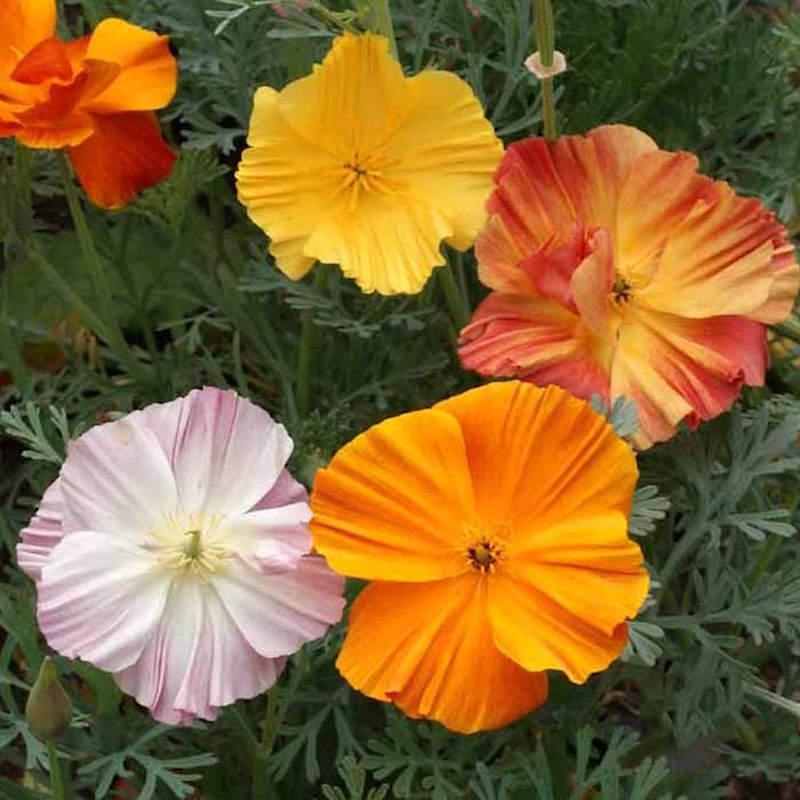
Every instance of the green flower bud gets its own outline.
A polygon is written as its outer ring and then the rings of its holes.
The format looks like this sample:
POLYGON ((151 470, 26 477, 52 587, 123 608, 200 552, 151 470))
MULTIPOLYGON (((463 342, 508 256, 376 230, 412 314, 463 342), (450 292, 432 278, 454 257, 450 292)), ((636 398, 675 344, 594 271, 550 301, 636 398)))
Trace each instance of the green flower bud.
POLYGON ((38 676, 28 697, 25 709, 26 719, 32 731, 44 741, 57 741, 69 727, 72 717, 72 704, 60 682, 58 672, 51 658, 46 657, 41 666, 38 676))

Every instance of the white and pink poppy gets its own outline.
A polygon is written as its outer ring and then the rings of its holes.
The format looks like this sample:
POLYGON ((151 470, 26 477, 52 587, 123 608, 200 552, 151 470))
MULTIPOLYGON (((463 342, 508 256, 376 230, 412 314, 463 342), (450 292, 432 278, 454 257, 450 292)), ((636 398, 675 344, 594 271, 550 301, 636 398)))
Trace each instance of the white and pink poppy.
POLYGON ((339 620, 343 609, 343 582, 310 547, 308 493, 284 469, 293 445, 286 431, 264 411, 231 391, 205 388, 169 403, 151 406, 90 430, 72 443, 58 478, 45 492, 40 509, 22 535, 17 551, 19 566, 37 583, 39 624, 49 644, 62 655, 85 660, 114 675, 119 686, 149 709, 157 721, 184 725, 197 717, 213 721, 222 706, 259 694, 276 682, 287 657, 339 620))

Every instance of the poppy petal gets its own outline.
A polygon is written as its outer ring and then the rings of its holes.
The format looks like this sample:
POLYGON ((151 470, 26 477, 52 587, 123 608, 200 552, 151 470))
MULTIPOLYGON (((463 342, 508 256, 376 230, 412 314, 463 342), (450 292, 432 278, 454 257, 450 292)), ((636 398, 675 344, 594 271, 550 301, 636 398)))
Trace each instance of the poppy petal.
MULTIPOLYGON (((728 185, 704 179, 707 186, 704 197, 692 205, 677 223, 660 255, 660 266, 653 279, 641 293, 642 301, 660 310, 686 317, 697 318, 725 315, 740 315, 768 323, 781 322, 791 311, 800 281, 792 247, 785 229, 758 200, 738 197, 728 185)), ((641 203, 633 188, 630 192, 627 218, 639 218, 630 206, 641 203)), ((650 182, 647 191, 662 192, 662 186, 650 182)), ((637 175, 637 180, 648 176, 644 167, 637 175)))
POLYGON ((457 549, 463 537, 461 522, 473 507, 473 494, 459 424, 452 416, 433 410, 424 410, 386 420, 357 437, 338 452, 328 467, 317 472, 311 502, 313 515, 311 526, 315 548, 326 557, 332 568, 344 574, 369 579, 409 581, 429 581, 451 576, 466 568, 467 564, 457 549))
POLYGON ((763 384, 768 359, 765 326, 742 317, 717 317, 709 319, 690 319, 660 312, 632 309, 620 329, 618 346, 612 372, 612 396, 624 395, 638 403, 641 428, 634 438, 640 448, 670 437, 683 419, 694 427, 700 420, 711 419, 729 407, 744 384, 759 386, 763 384))
POLYGON ((628 537, 628 517, 617 511, 604 511, 569 519, 544 529, 533 519, 524 536, 515 538, 507 561, 512 575, 530 583, 573 615, 591 619, 592 624, 611 636, 622 619, 635 617, 646 597, 649 584, 640 547, 628 537), (591 606, 587 606, 587 598, 592 598, 591 606))
MULTIPOLYGON (((618 624, 610 634, 605 632, 597 621, 590 617, 595 604, 594 598, 584 597, 585 614, 576 615, 554 600, 532 581, 530 571, 524 569, 499 571, 490 580, 488 596, 488 613, 495 643, 499 650, 525 669, 536 672, 553 669, 561 670, 575 683, 584 683, 591 674, 604 670, 620 655, 627 641, 627 625, 623 622, 618 624), (520 635, 524 631, 532 631, 535 635, 520 635)), ((630 589, 628 581, 621 581, 619 591, 630 589)))
POLYGON ((479 306, 470 323, 461 333, 459 356, 464 367, 485 375, 523 378, 539 385, 557 384, 566 388, 577 396, 587 398, 595 394, 607 400, 610 389, 608 370, 612 350, 603 340, 596 337, 581 318, 569 312, 557 303, 532 295, 491 293, 479 306))
POLYGON ((0 76, 9 68, 16 64, 20 53, 28 53, 38 44, 54 35, 57 21, 56 0, 4 0, 0 5, 0 76))
POLYGON ((137 194, 162 180, 170 174, 177 156, 164 142, 155 114, 146 112, 94 117, 96 130, 90 138, 69 150, 69 156, 80 182, 90 199, 100 207, 111 209, 118 208, 130 202, 137 194))
POLYGON ((372 698, 393 702, 411 717, 436 719, 452 730, 465 733, 501 727, 539 706, 547 697, 547 678, 545 674, 525 671, 499 651, 494 644, 486 610, 487 581, 469 575, 456 579, 419 584, 395 583, 373 583, 362 591, 350 610, 347 636, 336 666, 351 685, 372 698))
POLYGON ((485 204, 492 187, 491 179, 502 155, 502 147, 471 88, 452 73, 439 70, 426 70, 406 81, 406 94, 417 96, 413 112, 388 139, 386 146, 387 154, 396 158, 398 165, 392 176, 407 184, 409 192, 417 199, 439 212, 452 229, 446 240, 461 251, 471 246, 486 219, 485 204))
POLYGON ((335 169, 337 163, 329 153, 300 139, 281 113, 279 102, 280 94, 269 87, 262 87, 256 92, 248 139, 249 148, 244 151, 236 176, 238 195, 252 221, 271 236, 270 250, 279 268, 291 278, 297 280, 303 277, 316 261, 315 257, 303 254, 305 243, 328 208, 329 203, 322 188, 325 175, 335 169))
POLYGON ((527 530, 533 520, 542 529, 556 521, 611 508, 629 515, 632 494, 638 475, 635 457, 629 446, 615 434, 610 425, 585 402, 554 386, 543 389, 516 380, 481 387, 436 404, 435 410, 453 415, 460 425, 474 486, 476 506, 489 523, 510 523, 512 537, 527 530))
POLYGON ((29 84, 36 84, 47 80, 69 81, 73 75, 72 67, 65 47, 61 40, 56 37, 51 37, 42 41, 26 54, 24 58, 18 63, 10 77, 14 81, 29 84))
POLYGON ((93 112, 105 114, 119 112, 156 110, 164 107, 171 102, 177 88, 177 63, 169 48, 169 39, 131 24, 121 19, 111 18, 102 21, 92 33, 86 51, 86 58, 116 63, 120 68, 119 76, 108 88, 87 104, 87 109, 93 112))
POLYGON ((151 635, 138 661, 114 676, 121 688, 149 709, 156 720, 169 724, 189 724, 195 716, 208 720, 216 719, 219 707, 259 694, 274 684, 285 665, 285 659, 268 659, 261 656, 253 649, 230 618, 220 600, 214 592, 204 592, 198 583, 182 581, 176 584, 159 623, 151 635))

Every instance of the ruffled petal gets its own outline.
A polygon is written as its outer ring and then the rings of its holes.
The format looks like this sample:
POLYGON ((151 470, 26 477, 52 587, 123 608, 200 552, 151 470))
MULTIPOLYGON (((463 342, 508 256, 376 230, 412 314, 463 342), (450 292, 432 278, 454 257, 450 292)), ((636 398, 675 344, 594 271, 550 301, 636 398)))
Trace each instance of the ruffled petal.
POLYGON ((509 233, 523 252, 531 252, 554 234, 567 237, 578 219, 589 228, 604 227, 614 230, 617 197, 623 181, 640 155, 657 149, 655 143, 642 132, 628 126, 614 125, 597 128, 586 136, 564 136, 552 143, 540 138, 525 139, 510 146, 495 176, 496 189, 488 203, 488 211, 501 217, 509 233))
POLYGON ((412 196, 439 212, 452 229, 445 239, 461 251, 470 247, 486 219, 485 205, 492 188, 492 176, 502 156, 502 145, 484 114, 482 107, 469 85, 452 73, 438 70, 427 70, 405 81, 406 102, 413 110, 386 142, 386 154, 397 163, 386 170, 392 177, 405 183, 412 196))
POLYGON ((434 410, 452 415, 461 428, 474 487, 476 510, 490 524, 510 523, 512 538, 525 533, 533 523, 541 529, 558 522, 600 511, 616 510, 628 516, 638 475, 635 457, 630 448, 587 403, 554 386, 542 389, 517 381, 485 385, 437 404, 434 410))
POLYGON ((494 643, 486 612, 487 582, 471 574, 456 579, 422 583, 372 583, 363 590, 350 610, 347 636, 336 666, 348 682, 364 694, 382 701, 392 701, 411 717, 437 720, 452 730, 465 733, 502 727, 541 705, 547 697, 547 674, 527 672, 498 651, 494 643))
POLYGON ((396 129, 408 114, 404 93, 404 80, 401 66, 388 52, 388 41, 385 37, 369 33, 357 35, 347 33, 335 39, 322 64, 315 66, 311 75, 291 83, 280 93, 280 111, 298 135, 307 142, 326 143, 325 148, 347 158, 356 150, 365 153, 381 145, 389 132, 396 129))
POLYGON ((296 568, 301 558, 310 552, 312 540, 307 528, 311 515, 309 506, 304 502, 280 507, 257 510, 236 516, 226 521, 220 535, 227 547, 233 550, 242 558, 252 558, 256 567, 265 572, 272 570, 283 571, 296 568))
POLYGON ((141 541, 147 532, 158 528, 163 522, 164 514, 176 510, 177 492, 170 466, 154 434, 132 414, 123 419, 94 427, 70 445, 67 458, 61 472, 60 480, 63 497, 63 524, 65 532, 96 530, 135 541, 141 541))
POLYGON ((595 394, 607 400, 610 390, 610 368, 612 348, 606 341, 595 336, 581 318, 564 309, 561 305, 534 295, 506 294, 496 292, 489 295, 476 310, 471 322, 461 333, 459 355, 464 368, 474 370, 485 376, 520 378, 542 386, 554 384, 564 387, 579 397, 588 398, 595 394))
POLYGON ((621 327, 612 374, 611 394, 614 398, 624 395, 638 404, 640 429, 635 438, 638 447, 644 447, 671 437, 683 419, 691 426, 714 417, 729 407, 744 384, 759 386, 763 384, 768 358, 764 325, 739 317, 717 317, 709 319, 689 319, 650 310, 631 309, 621 327))
POLYGON ((120 67, 118 76, 109 87, 86 103, 86 109, 93 113, 104 114, 137 111, 148 111, 160 109, 169 104, 175 93, 177 85, 177 63, 169 48, 169 39, 131 24, 121 19, 111 18, 102 21, 91 34, 86 51, 86 58, 114 63, 120 67))
POLYGON ((147 551, 124 540, 91 531, 83 531, 66 535, 53 550, 41 570, 41 578, 38 584, 38 619, 40 627, 51 648, 70 658, 82 658, 104 670, 114 672, 135 664, 162 616, 170 589, 171 577, 160 569, 154 557, 147 551))
POLYGON ((298 503, 308 503, 308 493, 304 486, 292 477, 288 470, 283 469, 275 483, 255 505, 252 510, 259 510, 291 505, 298 503))
POLYGON ((92 117, 95 127, 94 135, 69 150, 69 157, 80 182, 90 199, 98 206, 109 209, 120 208, 132 200, 142 191, 161 181, 171 173, 177 155, 164 143, 156 116, 148 111, 92 117))
POLYGON ((26 528, 21 531, 19 542, 16 549, 17 564, 30 578, 38 582, 41 576, 41 571, 54 547, 60 542, 63 536, 62 522, 63 512, 63 501, 60 479, 57 478, 46 490, 41 500, 37 512, 26 528))
MULTIPOLYGON (((641 293, 641 301, 662 311, 698 319, 723 315, 740 315, 766 323, 781 322, 791 311, 800 281, 800 271, 786 230, 758 200, 737 197, 727 184, 702 179, 705 185, 704 196, 685 209, 663 248, 654 278, 641 293)), ((643 186, 631 188, 628 206, 621 207, 621 214, 627 211, 626 219, 641 219, 640 208, 643 186)), ((660 185, 647 182, 647 192, 661 191, 660 185)), ((646 235, 656 241, 653 231, 647 229, 646 235)), ((643 169, 638 178, 646 179, 647 171, 643 169)))
POLYGON ((249 645, 210 586, 196 581, 184 580, 176 583, 163 617, 136 663, 114 676, 120 687, 149 709, 155 720, 169 724, 190 724, 195 717, 214 721, 220 707, 233 703, 238 699, 254 697, 273 685, 285 666, 285 659, 263 658, 249 645))
POLYGON ((252 509, 276 483, 292 451, 293 444, 283 425, 277 424, 267 412, 230 390, 226 391, 211 387, 191 391, 186 397, 168 403, 153 405, 131 415, 131 419, 152 430, 175 476, 181 509, 185 512, 224 516, 241 514, 252 509))
POLYGON ((316 229, 305 245, 303 253, 325 263, 339 264, 345 276, 353 279, 364 293, 377 292, 381 294, 414 293, 421 291, 435 267, 446 264, 439 244, 454 233, 452 226, 439 210, 411 197, 398 197, 393 193, 361 193, 355 205, 343 205, 320 221, 316 229))
POLYGON ((471 481, 458 422, 449 415, 433 410, 422 410, 386 420, 357 437, 336 454, 328 468, 317 471, 311 499, 313 517, 311 525, 315 548, 325 556, 333 568, 344 574, 367 579, 425 581, 448 577, 463 569, 464 562, 455 549, 463 537, 462 523, 474 507, 471 481))
MULTIPOLYGON (((594 598, 584 598, 586 612, 579 614, 572 613, 528 579, 524 567, 515 568, 509 567, 493 576, 488 588, 488 613, 494 641, 499 650, 523 668, 531 671, 558 670, 563 672, 575 683, 584 683, 591 674, 604 670, 620 655, 627 641, 627 624, 622 621, 608 634, 599 620, 590 616, 595 604, 594 598)), ((619 592, 631 589, 628 580, 620 581, 619 592)))
POLYGON ((344 606, 343 590, 344 579, 332 571, 320 556, 305 556, 294 569, 282 573, 254 569, 252 561, 237 559, 230 568, 213 576, 212 583, 223 605, 250 646, 263 657, 272 658, 293 654, 304 644, 323 635, 330 625, 339 620, 344 606))
POLYGON ((248 147, 243 154, 236 176, 238 196, 252 221, 271 237, 270 251, 275 258, 278 267, 291 278, 297 280, 303 277, 314 264, 315 256, 304 254, 305 244, 328 209, 337 187, 333 179, 325 180, 337 167, 336 159, 325 149, 299 137, 281 112, 280 93, 263 86, 256 92, 248 139, 248 147))

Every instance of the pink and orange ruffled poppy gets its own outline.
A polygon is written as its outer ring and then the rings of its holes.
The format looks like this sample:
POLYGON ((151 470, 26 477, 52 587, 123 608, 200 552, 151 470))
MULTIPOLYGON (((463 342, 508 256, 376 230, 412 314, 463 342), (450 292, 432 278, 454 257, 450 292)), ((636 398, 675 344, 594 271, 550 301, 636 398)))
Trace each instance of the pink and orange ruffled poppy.
POLYGON ((603 126, 584 136, 565 136, 554 142, 532 138, 511 144, 495 177, 495 190, 488 204, 490 218, 476 245, 481 280, 492 290, 462 333, 460 355, 464 366, 488 376, 513 376, 539 384, 555 383, 584 398, 596 394, 609 401, 623 395, 638 403, 641 427, 635 442, 642 447, 670 438, 683 420, 692 427, 725 411, 744 385, 762 385, 768 361, 765 325, 782 321, 790 313, 798 287, 798 265, 785 229, 758 200, 740 198, 728 184, 697 174, 698 160, 690 153, 662 151, 646 134, 627 126, 603 126))

